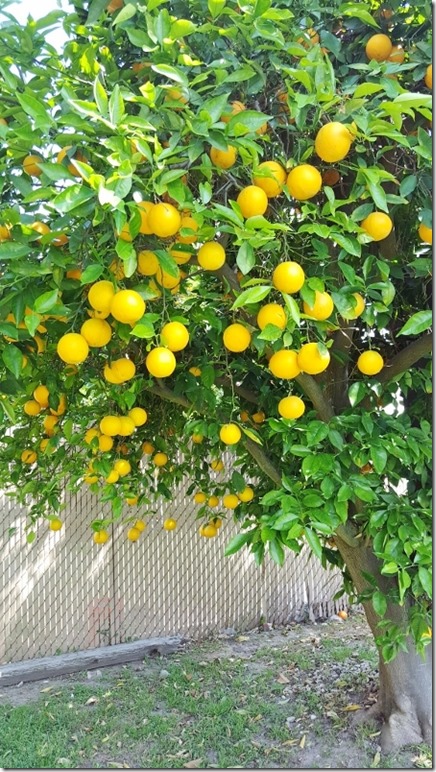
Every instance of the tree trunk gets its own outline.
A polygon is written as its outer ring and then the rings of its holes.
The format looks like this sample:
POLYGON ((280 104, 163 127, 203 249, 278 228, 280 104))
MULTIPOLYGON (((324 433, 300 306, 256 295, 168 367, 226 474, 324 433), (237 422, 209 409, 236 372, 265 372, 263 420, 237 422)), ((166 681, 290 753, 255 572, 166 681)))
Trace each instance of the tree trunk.
MULTIPOLYGON (((383 752, 391 752, 405 745, 425 742, 430 744, 432 740, 432 657, 431 646, 427 646, 425 659, 416 653, 413 641, 409 640, 407 652, 400 651, 393 661, 385 663, 379 651, 379 671, 380 679, 377 711, 384 719, 381 737, 381 745, 383 752)), ((368 545, 362 543, 355 547, 350 545, 338 537, 334 537, 358 593, 368 588, 368 583, 362 572, 372 575, 381 591, 386 593, 394 580, 380 574, 380 564, 368 545)), ((391 605, 387 609, 385 617, 399 626, 406 620, 407 606, 391 605)), ((368 623, 375 638, 380 634, 377 624, 380 619, 375 612, 370 601, 363 604, 368 623)))

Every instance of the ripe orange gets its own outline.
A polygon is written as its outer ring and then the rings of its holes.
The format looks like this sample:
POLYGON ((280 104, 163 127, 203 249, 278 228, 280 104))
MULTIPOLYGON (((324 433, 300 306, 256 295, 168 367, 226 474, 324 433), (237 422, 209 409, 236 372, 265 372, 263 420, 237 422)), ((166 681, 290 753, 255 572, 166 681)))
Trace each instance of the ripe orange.
POLYGON ((82 275, 82 272, 80 268, 74 268, 66 271, 66 278, 78 280, 80 280, 82 275))
POLYGON ((216 536, 218 532, 217 528, 211 523, 210 523, 200 527, 199 532, 200 535, 206 538, 212 538, 216 536))
POLYGON ((224 462, 220 459, 213 459, 210 464, 211 467, 213 471, 218 472, 223 471, 224 467, 224 462))
POLYGON ((303 285, 305 280, 305 275, 303 270, 300 265, 293 261, 285 261, 277 265, 273 272, 272 281, 275 288, 281 292, 288 294, 293 294, 299 291, 303 285))
POLYGON ((37 458, 37 455, 35 451, 31 449, 27 449, 23 450, 20 457, 22 462, 30 465, 36 462, 37 458))
POLYGON ((140 201, 137 205, 140 212, 141 222, 139 230, 139 233, 146 235, 152 235, 153 231, 148 221, 148 217, 150 213, 155 206, 153 202, 149 201, 140 201))
POLYGON ((144 250, 139 252, 137 256, 137 271, 142 275, 147 276, 151 276, 155 274, 158 270, 160 266, 157 256, 152 252, 148 250, 144 250))
POLYGON ((365 309, 365 301, 363 297, 358 293, 353 293, 356 303, 355 307, 350 311, 341 313, 342 317, 347 320, 352 320, 358 318, 362 314, 365 309))
POLYGON ((59 420, 57 416, 52 415, 48 415, 44 417, 43 423, 43 427, 45 432, 49 437, 54 436, 55 431, 55 427, 59 420))
POLYGON ((233 510, 234 509, 239 505, 240 501, 237 495, 231 493, 224 496, 222 502, 224 507, 228 508, 233 510))
POLYGON ((238 443, 242 435, 241 431, 237 425, 233 423, 227 423, 222 426, 219 433, 220 439, 224 444, 228 445, 232 445, 238 443))
POLYGON ((302 44, 306 49, 318 43, 320 39, 319 35, 314 28, 309 28, 304 31, 303 36, 297 39, 297 43, 302 44))
POLYGON ((330 355, 328 351, 321 353, 316 342, 304 344, 297 355, 297 363, 303 373, 304 372, 313 375, 323 372, 328 366, 330 362, 330 355))
POLYGON ((224 265, 226 258, 226 254, 224 249, 220 243, 216 242, 207 242, 198 250, 197 259, 199 264, 203 269, 213 271, 217 270, 224 265))
POLYGON ((321 292, 315 289, 315 301, 313 306, 309 306, 309 304, 305 302, 303 304, 304 313, 309 316, 317 320, 322 321, 328 319, 331 315, 334 309, 334 304, 330 295, 326 292, 321 292))
POLYGON ((0 226, 0 243, 7 240, 11 239, 11 235, 10 230, 7 226, 1 225, 0 226))
POLYGON ((384 34, 379 33, 370 37, 366 45, 365 49, 368 60, 374 60, 378 62, 384 61, 388 59, 392 51, 392 43, 389 37, 384 34))
POLYGON ((222 519, 217 517, 215 517, 211 522, 215 527, 217 530, 222 527, 223 523, 222 519))
POLYGON ((361 223, 361 226, 374 241, 378 241, 382 240, 388 236, 392 230, 393 226, 393 223, 389 215, 382 212, 373 212, 366 217, 361 223))
POLYGON ((318 169, 310 164, 302 164, 293 168, 288 175, 286 185, 289 192, 292 197, 298 200, 306 200, 315 196, 320 190, 322 186, 322 178, 318 169))
POLYGON ((80 364, 85 360, 89 352, 89 347, 87 342, 83 336, 77 333, 67 333, 60 338, 57 344, 57 352, 62 361, 66 362, 68 364, 80 364))
POLYGON ((249 421, 250 417, 250 416, 248 412, 249 411, 243 410, 240 413, 240 419, 242 422, 246 422, 249 421))
POLYGON ((168 461, 168 455, 162 452, 158 452, 153 456, 152 461, 156 467, 162 467, 166 465, 168 461))
POLYGON ((22 166, 24 172, 31 176, 41 177, 42 171, 38 164, 44 162, 43 158, 37 155, 29 154, 24 160, 22 166))
POLYGON ((276 303, 269 303, 260 308, 257 315, 257 324, 262 331, 268 324, 272 324, 281 329, 282 330, 286 327, 287 321, 287 316, 284 308, 280 305, 276 303))
POLYGON ((119 421, 120 419, 120 427, 118 433, 119 435, 124 437, 129 436, 134 433, 136 428, 134 423, 132 419, 128 416, 120 416, 119 421))
POLYGON ((238 113, 247 110, 246 105, 236 100, 231 103, 231 111, 227 112, 221 115, 220 120, 225 123, 228 123, 234 115, 238 114, 238 113))
POLYGON ((133 527, 135 528, 142 533, 145 529, 146 528, 146 524, 144 520, 140 519, 136 520, 133 527))
POLYGON ((118 434, 121 427, 120 417, 112 415, 107 415, 102 418, 99 424, 99 428, 101 433, 112 437, 118 434))
MULTIPOLYGON (((167 90, 165 96, 165 101, 171 101, 178 102, 183 105, 188 103, 188 99, 184 93, 178 88, 172 87, 167 90)), ((179 107, 174 109, 180 109, 179 107)))
POLYGON ((178 238, 178 242, 184 244, 191 244, 197 241, 197 237, 196 234, 199 228, 198 223, 191 216, 184 215, 181 219, 180 230, 185 228, 194 232, 189 235, 181 236, 179 233, 178 238))
POLYGON ((118 473, 121 478, 127 475, 131 472, 131 465, 129 461, 124 459, 117 459, 114 464, 114 470, 118 473))
POLYGON ((207 502, 208 506, 212 508, 214 508, 218 506, 219 504, 219 500, 217 496, 213 495, 211 496, 210 496, 207 502))
POLYGON ((251 417, 254 423, 259 424, 261 424, 265 422, 266 416, 264 412, 263 411, 259 411, 254 413, 251 417))
POLYGON ((111 436, 105 435, 100 435, 98 439, 99 446, 99 450, 102 452, 107 452, 111 450, 113 446, 114 442, 114 441, 111 436))
POLYGON ((49 395, 49 391, 45 385, 39 384, 41 385, 37 386, 33 392, 33 397, 40 406, 42 408, 47 408, 48 406, 49 395))
POLYGON ((170 351, 175 352, 183 350, 188 345, 189 339, 189 333, 185 325, 177 321, 166 323, 161 331, 161 340, 163 345, 167 347, 170 351))
POLYGON ((168 348, 160 347, 156 347, 149 352, 145 361, 145 366, 151 375, 157 378, 169 377, 174 371, 177 363, 174 355, 168 348))
POLYGON ((268 198, 264 190, 260 187, 256 185, 249 185, 241 190, 237 197, 236 201, 240 207, 243 217, 247 218, 264 214, 268 206, 268 198))
POLYGON ((305 405, 302 399, 297 396, 289 396, 281 399, 278 405, 278 411, 281 416, 286 419, 298 419, 304 414, 305 410, 305 405))
POLYGON ((346 620, 348 617, 348 615, 346 611, 344 610, 340 610, 339 612, 338 610, 337 616, 344 620, 346 620))
POLYGON ((114 275, 117 280, 121 280, 125 278, 124 266, 122 261, 115 258, 109 265, 109 271, 114 275))
POLYGON ((194 499, 195 503, 200 504, 202 504, 206 502, 207 496, 202 492, 197 492, 196 494, 195 492, 194 499))
POLYGON ((113 484, 119 481, 119 476, 120 476, 116 470, 111 470, 107 476, 105 478, 105 482, 109 484, 113 484))
POLYGON ((140 407, 135 407, 130 410, 128 414, 136 426, 141 426, 145 424, 148 420, 148 416, 146 410, 140 407))
POLYGON ((243 491, 237 494, 238 498, 243 502, 246 503, 250 501, 254 498, 254 493, 253 489, 247 486, 243 491))
POLYGON ((154 452, 155 448, 152 443, 151 443, 147 441, 143 443, 142 448, 143 453, 147 455, 150 455, 154 452))
POLYGON ((400 64, 404 62, 405 54, 404 50, 400 44, 393 46, 390 54, 387 59, 387 61, 398 63, 400 64))
POLYGON ((210 158, 213 164, 218 167, 225 170, 231 168, 236 162, 237 155, 237 151, 235 147, 229 145, 225 151, 212 147, 210 151, 210 158))
POLYGON ((109 534, 107 531, 103 530, 99 530, 93 534, 93 539, 94 543, 99 544, 105 544, 109 539, 109 534))
POLYGON ((57 408, 50 408, 50 412, 52 415, 59 416, 63 415, 66 411, 67 405, 67 399, 65 395, 66 394, 61 394, 59 398, 59 402, 57 408))
POLYGON ((201 372, 202 372, 200 368, 194 366, 194 367, 189 368, 189 372, 194 376, 197 377, 201 376, 201 372))
POLYGON ((111 373, 117 383, 122 383, 127 381, 131 379, 135 376, 136 372, 136 367, 133 361, 125 357, 123 357, 113 361, 110 366, 111 373))
POLYGON ((229 351, 237 353, 244 351, 249 347, 251 340, 251 335, 248 329, 243 325, 239 323, 235 323, 228 326, 223 333, 223 341, 224 345, 229 351))
POLYGON ((41 405, 35 400, 29 400, 24 403, 23 409, 24 413, 30 416, 35 416, 39 414, 41 410, 41 405))
POLYGON ((98 429, 94 427, 91 427, 86 431, 84 436, 84 440, 86 444, 91 444, 92 440, 96 437, 100 437, 100 433, 98 429))
POLYGON ((111 303, 110 312, 114 318, 123 323, 132 324, 141 319, 145 312, 146 305, 140 294, 134 290, 124 289, 115 293, 111 303))
POLYGON ((136 495, 134 496, 130 496, 126 498, 126 503, 132 506, 136 505, 138 502, 138 498, 140 498, 136 495))
POLYGON ((431 64, 427 66, 426 71, 424 78, 425 85, 431 90, 432 90, 432 64, 431 64))
POLYGON ((432 229, 428 227, 423 223, 422 222, 419 226, 418 231, 419 236, 422 241, 430 245, 432 245, 432 229))
POLYGON ((265 161, 258 166, 254 175, 253 176, 253 184, 261 188, 266 194, 268 198, 276 197, 282 193, 283 187, 286 180, 286 171, 277 161, 265 161))
MULTIPOLYGON (((72 146, 67 146, 61 150, 57 156, 57 163, 61 164, 66 157, 68 152, 72 146)), ((72 157, 72 158, 85 164, 87 160, 80 151, 76 151, 72 157)), ((68 171, 73 175, 79 177, 83 176, 81 174, 72 163, 68 163, 68 171)))
POLYGON ((181 222, 181 217, 177 209, 171 204, 161 202, 161 203, 154 205, 147 217, 148 226, 149 226, 154 234, 161 238, 167 238, 176 234, 180 228, 181 222))
POLYGON ((127 539, 132 542, 136 542, 139 538, 141 534, 140 530, 133 526, 127 531, 127 539))
POLYGON ((194 444, 200 444, 203 442, 204 438, 205 437, 201 434, 199 433, 194 433, 193 435, 192 433, 191 439, 194 444))
POLYGON ((55 532, 60 530, 62 528, 63 524, 63 523, 60 519, 55 517, 50 519, 49 524, 48 526, 50 530, 55 532))
POLYGON ((109 314, 113 297, 114 297, 115 291, 114 285, 109 281, 103 280, 93 284, 90 288, 88 294, 88 301, 92 308, 98 311, 109 314))
POLYGON ((352 136, 348 129, 344 124, 337 122, 331 122, 324 125, 318 132, 315 139, 315 151, 320 158, 325 161, 331 163, 344 159, 347 155, 350 149, 352 141, 352 136))
MULTIPOLYGON (((48 225, 45 223, 38 221, 36 221, 30 225, 31 229, 35 231, 41 235, 42 236, 44 236, 50 233, 50 229, 48 225)), ((37 241, 40 242, 39 238, 37 241)))
POLYGON ((183 249, 184 245, 178 242, 174 242, 168 250, 169 253, 173 258, 178 265, 182 265, 190 261, 194 254, 184 248, 183 249))
POLYGON ((286 379, 291 379, 296 377, 300 374, 301 370, 298 364, 298 356, 295 350, 281 349, 273 354, 270 359, 268 365, 270 370, 275 377, 286 379))
POLYGON ((90 347, 101 347, 106 345, 110 340, 112 336, 112 328, 105 320, 90 318, 83 323, 80 330, 80 334, 84 337, 90 347))
POLYGON ((163 270, 159 267, 157 270, 155 278, 157 282, 160 286, 171 290, 176 288, 179 286, 181 275, 178 269, 178 275, 174 276, 163 270))
POLYGON ((168 518, 164 520, 163 526, 164 530, 168 531, 172 531, 176 529, 177 525, 177 521, 172 518, 168 518))
POLYGON ((384 359, 377 351, 371 350, 361 353, 357 361, 357 369, 365 375, 372 376, 377 374, 384 368, 384 359))

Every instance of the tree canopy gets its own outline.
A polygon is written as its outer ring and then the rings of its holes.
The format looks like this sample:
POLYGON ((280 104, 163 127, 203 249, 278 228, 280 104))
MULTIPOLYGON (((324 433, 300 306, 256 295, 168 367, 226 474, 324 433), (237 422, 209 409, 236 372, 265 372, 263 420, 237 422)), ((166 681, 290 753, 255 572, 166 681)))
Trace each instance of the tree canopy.
MULTIPOLYGON (((28 543, 36 539, 36 524, 46 517, 49 527, 61 528, 63 490, 88 484, 129 527, 129 539, 146 538, 128 506, 138 503, 146 520, 177 483, 188 479, 203 537, 212 537, 230 516, 240 523, 240 534, 226 547, 229 555, 246 545, 260 564, 266 551, 281 564, 287 548, 298 552, 305 540, 320 560, 343 568, 346 590, 371 603, 379 622, 379 646, 388 662, 411 635, 419 651, 429 640, 431 580, 431 378, 430 365, 432 201, 431 196, 431 3, 260 0, 111 0, 76 1, 74 14, 57 11, 21 27, 3 9, 0 42, 0 323, 1 485, 29 504, 28 543), (361 588, 345 556, 356 544, 367 545, 388 585, 367 571, 361 588), (46 41, 46 33, 60 22, 71 37, 59 52, 46 41), (390 603, 408 609, 401 626, 386 613, 390 603), (222 469, 224 450, 233 455, 222 469)), ((90 522, 90 537, 104 544, 108 520, 90 522)))

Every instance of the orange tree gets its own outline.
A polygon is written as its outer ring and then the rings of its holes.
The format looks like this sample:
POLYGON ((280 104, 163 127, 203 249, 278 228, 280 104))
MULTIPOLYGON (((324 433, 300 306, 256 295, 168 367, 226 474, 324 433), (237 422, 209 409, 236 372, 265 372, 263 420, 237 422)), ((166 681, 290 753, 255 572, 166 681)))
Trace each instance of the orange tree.
MULTIPOLYGON (((430 3, 360 2, 289 0, 119 0, 77 0, 74 14, 56 12, 20 28, 4 10, 0 42, 1 110, 0 300, 2 441, 1 484, 29 504, 28 542, 35 538, 34 523, 45 517, 51 529, 62 529, 62 489, 86 484, 112 505, 113 517, 128 523, 128 539, 144 538, 144 521, 131 516, 130 503, 151 512, 158 496, 170 498, 173 484, 189 478, 203 537, 213 537, 230 516, 240 524, 240 534, 227 545, 228 555, 247 547, 260 564, 266 551, 281 564, 287 548, 298 552, 305 540, 321 562, 342 568, 346 589, 362 601, 380 653, 380 710, 384 717, 384 747, 430 738, 430 471, 430 394, 431 94, 432 83, 430 3), (44 37, 60 19, 69 38, 59 53, 44 37), (222 470, 224 449, 233 455, 222 470)), ((96 544, 108 541, 107 518, 90 523, 96 544)), ((163 526, 170 531, 178 524, 170 517, 163 526)))

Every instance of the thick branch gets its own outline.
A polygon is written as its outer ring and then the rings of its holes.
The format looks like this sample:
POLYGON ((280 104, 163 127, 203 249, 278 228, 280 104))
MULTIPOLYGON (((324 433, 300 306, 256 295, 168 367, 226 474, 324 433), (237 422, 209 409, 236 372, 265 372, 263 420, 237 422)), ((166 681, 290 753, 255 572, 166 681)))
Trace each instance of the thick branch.
POLYGON ((272 462, 258 444, 249 438, 244 438, 244 443, 248 452, 256 462, 260 469, 277 485, 281 485, 281 475, 272 462))
POLYGON ((328 390, 334 410, 338 412, 347 405, 348 360, 348 353, 353 344, 353 338, 355 327, 351 326, 349 322, 344 322, 344 325, 339 328, 335 333, 333 346, 331 350, 332 354, 332 361, 327 372, 330 378, 328 390))
MULTIPOLYGON (((258 405, 259 403, 259 397, 253 392, 241 385, 234 384, 234 391, 240 396, 248 402, 258 405)), ((224 387, 231 388, 231 383, 230 378, 224 376, 216 378, 215 383, 216 384, 224 387)))
POLYGON ((295 379, 299 384, 306 395, 310 399, 318 414, 321 420, 327 422, 332 418, 334 414, 332 406, 330 402, 326 397, 316 380, 311 376, 301 372, 295 379))
POLYGON ((173 392, 159 379, 157 379, 158 386, 154 386, 146 387, 146 391, 147 391, 158 396, 162 399, 178 404, 182 406, 190 409, 192 406, 190 402, 187 398, 182 395, 177 395, 173 392))
POLYGON ((415 340, 393 357, 385 366, 377 378, 381 382, 386 382, 394 378, 407 370, 415 364, 420 359, 424 356, 429 355, 432 351, 432 334, 430 333, 415 340))

